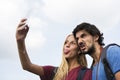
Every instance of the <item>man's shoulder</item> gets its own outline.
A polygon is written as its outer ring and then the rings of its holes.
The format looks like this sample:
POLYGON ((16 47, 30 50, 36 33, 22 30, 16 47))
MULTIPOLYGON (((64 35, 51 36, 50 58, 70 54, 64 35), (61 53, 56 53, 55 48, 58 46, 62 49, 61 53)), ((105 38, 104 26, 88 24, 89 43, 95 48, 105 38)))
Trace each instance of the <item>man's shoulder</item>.
POLYGON ((120 45, 113 43, 111 44, 109 44, 105 47, 108 47, 107 52, 108 53, 114 53, 118 52, 116 53, 120 52, 120 45))
POLYGON ((107 50, 108 51, 115 51, 120 50, 120 45, 116 44, 110 44, 112 45, 107 45, 109 46, 107 50))

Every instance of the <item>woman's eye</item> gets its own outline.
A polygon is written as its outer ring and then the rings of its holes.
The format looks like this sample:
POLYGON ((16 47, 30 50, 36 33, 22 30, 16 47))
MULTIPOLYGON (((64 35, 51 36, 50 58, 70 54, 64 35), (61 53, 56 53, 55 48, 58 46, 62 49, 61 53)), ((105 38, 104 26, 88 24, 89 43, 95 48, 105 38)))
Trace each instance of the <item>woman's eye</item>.
POLYGON ((64 45, 67 44, 67 41, 65 41, 64 45))
POLYGON ((72 42, 70 43, 75 45, 77 43, 74 42, 72 42))

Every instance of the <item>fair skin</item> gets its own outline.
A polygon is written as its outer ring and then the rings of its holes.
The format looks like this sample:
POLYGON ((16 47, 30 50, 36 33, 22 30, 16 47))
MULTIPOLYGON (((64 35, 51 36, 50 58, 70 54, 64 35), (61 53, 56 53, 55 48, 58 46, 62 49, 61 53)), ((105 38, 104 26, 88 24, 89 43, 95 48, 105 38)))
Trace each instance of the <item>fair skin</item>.
MULTIPOLYGON (((25 42, 25 39, 29 30, 29 28, 26 24, 26 20, 28 19, 22 19, 19 24, 16 30, 16 38, 18 49, 18 51, 20 59, 23 69, 38 75, 40 76, 44 75, 44 71, 42 66, 34 64, 31 62, 27 53, 25 42)), ((77 45, 73 36, 74 35, 72 35, 68 37, 65 42, 64 47, 64 49, 63 47, 65 53, 64 54, 66 59, 68 59, 69 65, 70 66, 69 70, 70 70, 78 66, 79 66, 79 65, 76 58, 77 52, 76 53, 77 47, 77 45)))
POLYGON ((26 24, 25 26, 26 22, 25 24, 26 20, 27 19, 22 19, 19 24, 16 30, 16 40, 17 42, 19 55, 23 69, 36 74, 42 76, 44 73, 43 68, 41 66, 34 64, 30 61, 29 56, 28 56, 25 44, 25 39, 28 32, 29 28, 26 24))
MULTIPOLYGON (((98 44, 98 42, 97 41, 99 37, 98 36, 94 36, 94 37, 90 35, 90 34, 83 30, 76 33, 76 38, 80 47, 80 50, 83 52, 87 52, 92 45, 94 45, 95 49, 95 51, 96 52, 92 53, 91 57, 92 56, 95 61, 94 64, 95 66, 96 62, 97 64, 100 58, 101 52, 100 48, 102 47, 98 44), (80 44, 83 43, 82 45, 80 44)), ((120 80, 120 71, 115 74, 115 78, 116 80, 120 80)))
POLYGON ((68 61, 69 67, 69 71, 74 68, 78 66, 80 66, 80 65, 77 61, 78 50, 78 46, 75 39, 73 35, 69 35, 71 36, 68 36, 64 44, 63 50, 64 54, 63 54, 68 61))

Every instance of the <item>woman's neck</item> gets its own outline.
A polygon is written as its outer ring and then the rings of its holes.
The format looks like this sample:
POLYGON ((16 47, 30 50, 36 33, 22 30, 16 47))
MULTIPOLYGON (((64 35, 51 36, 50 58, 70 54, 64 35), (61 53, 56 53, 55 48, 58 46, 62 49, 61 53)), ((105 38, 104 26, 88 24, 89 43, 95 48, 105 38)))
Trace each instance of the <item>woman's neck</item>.
POLYGON ((69 71, 72 70, 72 69, 77 67, 80 66, 80 65, 77 60, 78 59, 70 59, 69 61, 68 59, 69 71))

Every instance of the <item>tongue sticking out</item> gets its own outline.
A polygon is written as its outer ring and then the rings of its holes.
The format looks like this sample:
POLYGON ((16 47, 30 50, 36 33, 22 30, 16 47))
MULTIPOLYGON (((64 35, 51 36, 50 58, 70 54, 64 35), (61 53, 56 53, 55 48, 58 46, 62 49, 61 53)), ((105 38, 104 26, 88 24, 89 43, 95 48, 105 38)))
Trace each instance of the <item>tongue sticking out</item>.
POLYGON ((70 51, 71 50, 65 49, 64 52, 66 54, 68 54, 70 51))

